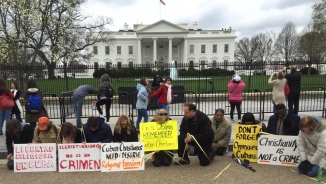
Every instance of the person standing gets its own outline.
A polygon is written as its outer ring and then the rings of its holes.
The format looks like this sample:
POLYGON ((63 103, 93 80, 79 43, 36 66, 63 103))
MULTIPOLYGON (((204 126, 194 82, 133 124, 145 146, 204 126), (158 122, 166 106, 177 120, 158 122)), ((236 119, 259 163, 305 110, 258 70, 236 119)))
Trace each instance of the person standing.
POLYGON ((141 78, 139 83, 137 85, 137 92, 138 90, 137 97, 136 108, 138 112, 138 115, 136 123, 136 128, 138 132, 139 130, 139 124, 143 116, 144 118, 144 122, 148 122, 148 117, 147 106, 148 104, 150 91, 148 87, 148 79, 146 78, 141 78))
POLYGON ((76 115, 76 126, 77 128, 81 128, 82 127, 81 124, 82 124, 81 119, 82 109, 83 105, 83 101, 84 97, 88 95, 89 93, 93 93, 95 94, 98 92, 92 86, 88 85, 81 85, 76 89, 74 90, 73 95, 73 101, 75 109, 76 115))
POLYGON ((235 108, 237 109, 238 118, 238 122, 242 121, 241 120, 241 112, 242 94, 242 90, 244 89, 245 85, 244 81, 242 81, 240 76, 238 75, 234 75, 236 76, 233 76, 228 84, 229 98, 229 102, 231 106, 230 116, 232 124, 234 121, 233 116, 235 108))
POLYGON ((285 104, 286 99, 285 98, 285 94, 284 89, 287 82, 287 81, 284 77, 284 73, 282 72, 278 72, 276 80, 272 80, 274 75, 275 74, 271 74, 270 79, 269 77, 268 84, 269 84, 273 86, 272 96, 273 102, 273 111, 275 114, 275 106, 278 104, 285 104))
MULTIPOLYGON (((297 67, 296 65, 292 65, 290 68, 290 73, 285 75, 285 77, 287 80, 288 85, 290 89, 290 92, 288 96, 288 107, 290 112, 295 114, 298 115, 299 107, 299 103, 301 88, 301 83, 302 73, 298 71, 297 72, 297 67)), ((286 70, 286 66, 282 69, 285 71, 286 70)))
POLYGON ((152 87, 159 87, 161 83, 165 83, 164 82, 162 78, 159 74, 156 74, 153 79, 152 83, 152 87))
POLYGON ((22 122, 21 113, 23 112, 21 104, 19 100, 21 95, 21 91, 19 89, 19 84, 16 82, 12 82, 11 85, 11 92, 13 93, 14 97, 14 101, 15 105, 12 109, 11 114, 11 118, 9 119, 12 119, 12 115, 15 115, 15 118, 19 120, 21 122, 22 122))
POLYGON ((106 118, 107 122, 109 122, 110 116, 110 111, 113 94, 114 92, 112 88, 111 80, 108 74, 103 74, 105 75, 102 75, 100 80, 101 82, 99 85, 97 92, 97 96, 98 100, 96 104, 96 106, 101 118, 104 118, 103 112, 101 108, 102 105, 105 105, 106 111, 106 118), (107 91, 108 90, 110 91, 107 91))
POLYGON ((156 96, 159 96, 158 101, 158 107, 161 108, 165 109, 168 113, 170 115, 168 106, 172 101, 172 100, 174 97, 174 95, 172 91, 172 79, 170 77, 166 77, 165 82, 165 83, 160 85, 159 89, 155 91, 155 92, 150 95, 150 98, 152 98, 156 96))
POLYGON ((29 80, 27 83, 27 89, 24 94, 23 97, 26 104, 25 105, 25 110, 26 108, 25 115, 25 122, 29 123, 35 130, 36 126, 36 122, 38 122, 39 118, 42 117, 47 117, 48 119, 48 115, 46 110, 43 105, 43 93, 39 90, 37 85, 35 81, 33 80, 29 80), (38 109, 30 109, 29 104, 33 104, 33 106, 40 106, 36 108, 38 109))
MULTIPOLYGON (((0 135, 3 135, 3 130, 2 130, 4 122, 5 121, 6 121, 6 125, 10 120, 11 110, 13 108, 9 108, 4 106, 2 101, 1 100, 0 107, 0 135)), ((13 99, 14 99, 14 97, 13 95, 7 87, 6 85, 6 81, 4 79, 0 79, 0 96, 2 96, 2 99, 8 99, 6 98, 13 99)))

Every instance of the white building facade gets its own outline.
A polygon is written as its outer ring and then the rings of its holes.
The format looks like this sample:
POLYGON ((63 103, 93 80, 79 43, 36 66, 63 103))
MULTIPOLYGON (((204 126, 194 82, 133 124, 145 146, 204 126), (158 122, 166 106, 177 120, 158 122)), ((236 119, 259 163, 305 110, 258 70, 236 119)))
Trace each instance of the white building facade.
POLYGON ((179 63, 203 62, 224 63, 234 61, 235 39, 236 38, 235 31, 230 28, 229 29, 215 30, 204 30, 198 29, 198 24, 194 22, 192 30, 188 28, 188 24, 174 24, 165 20, 161 20, 153 24, 148 25, 140 24, 134 24, 133 29, 129 29, 127 24, 124 25, 124 29, 116 32, 112 32, 114 40, 112 45, 106 45, 103 43, 97 43, 90 48, 93 54, 91 61, 93 63, 98 63, 99 65, 112 64, 124 65, 160 63, 169 63, 173 60, 179 63))

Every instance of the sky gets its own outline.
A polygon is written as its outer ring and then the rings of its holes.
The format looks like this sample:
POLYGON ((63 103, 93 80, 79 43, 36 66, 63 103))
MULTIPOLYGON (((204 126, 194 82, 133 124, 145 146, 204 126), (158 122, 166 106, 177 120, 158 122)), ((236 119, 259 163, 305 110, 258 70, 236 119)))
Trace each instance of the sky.
POLYGON ((90 15, 94 18, 101 16, 106 16, 112 18, 113 22, 112 26, 107 27, 113 31, 125 28, 123 26, 126 22, 131 29, 135 23, 151 24, 163 19, 172 23, 187 23, 189 29, 192 29, 194 22, 198 22, 198 28, 205 30, 219 30, 231 27, 236 30, 237 40, 255 35, 255 34, 268 32, 272 31, 277 34, 282 30, 287 21, 291 21, 295 24, 299 33, 311 22, 312 5, 322 0, 163 0, 166 5, 160 4, 160 0, 89 0, 82 7, 83 11, 86 15, 90 15))

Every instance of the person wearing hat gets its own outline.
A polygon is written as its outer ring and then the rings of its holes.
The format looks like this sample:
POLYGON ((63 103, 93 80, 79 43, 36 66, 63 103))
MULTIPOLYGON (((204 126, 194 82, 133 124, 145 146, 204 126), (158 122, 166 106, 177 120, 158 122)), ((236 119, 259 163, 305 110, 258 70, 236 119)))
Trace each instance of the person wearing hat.
POLYGON ((238 75, 234 75, 228 84, 229 100, 229 102, 231 106, 230 116, 232 124, 234 122, 233 115, 235 108, 237 109, 238 117, 238 122, 240 122, 241 118, 241 112, 242 94, 242 90, 244 89, 245 85, 246 84, 242 81, 240 76, 238 75))
POLYGON ((32 126, 23 122, 22 123, 17 119, 11 119, 6 126, 6 138, 7 154, 8 164, 7 162, 8 169, 13 169, 14 167, 14 163, 13 156, 14 150, 13 143, 16 144, 27 144, 32 142, 34 130, 32 126))
POLYGON ((320 118, 316 116, 307 116, 302 118, 299 124, 300 129, 299 134, 298 144, 298 148, 300 155, 300 163, 298 167, 298 172, 309 176, 314 177, 318 175, 318 170, 320 166, 324 172, 326 168, 326 123, 322 122, 320 118))
POLYGON ((38 126, 35 128, 34 133, 33 143, 61 143, 60 136, 60 132, 61 128, 58 126, 53 124, 52 120, 51 122, 47 117, 40 117, 38 120, 38 126))

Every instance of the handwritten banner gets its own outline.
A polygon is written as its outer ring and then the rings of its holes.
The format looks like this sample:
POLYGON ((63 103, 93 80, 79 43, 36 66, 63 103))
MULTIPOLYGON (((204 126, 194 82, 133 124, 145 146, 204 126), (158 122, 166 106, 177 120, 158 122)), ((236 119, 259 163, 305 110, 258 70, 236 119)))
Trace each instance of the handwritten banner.
POLYGON ((246 159, 250 161, 251 162, 257 162, 258 156, 258 135, 261 131, 262 128, 261 125, 246 125, 238 124, 236 125, 235 126, 234 138, 233 149, 233 154, 238 158, 242 160, 246 159))
POLYGON ((100 147, 101 149, 101 144, 97 143, 89 143, 85 144, 60 144, 58 145, 59 167, 59 172, 66 172, 87 171, 100 171, 101 163, 101 152, 100 147))
POLYGON ((145 169, 144 162, 144 143, 142 142, 124 142, 122 143, 106 143, 108 144, 102 143, 101 146, 101 171, 103 172, 122 171, 143 170, 145 169))
POLYGON ((297 136, 265 135, 261 135, 258 140, 258 163, 263 164, 277 165, 288 166, 298 166, 299 162, 300 162, 299 158, 299 154, 297 142, 298 142, 298 138, 297 136))
POLYGON ((144 123, 140 123, 140 141, 144 142, 145 147, 145 151, 166 150, 177 150, 178 148, 178 128, 177 121, 175 120, 169 120, 169 121, 162 123, 152 122, 144 123))
POLYGON ((14 144, 14 172, 38 172, 51 171, 55 171, 57 170, 56 157, 56 146, 55 142, 50 144, 14 144))

